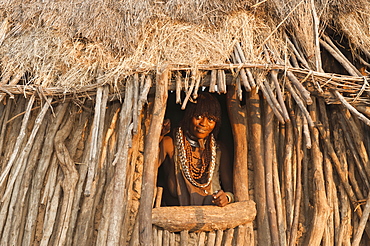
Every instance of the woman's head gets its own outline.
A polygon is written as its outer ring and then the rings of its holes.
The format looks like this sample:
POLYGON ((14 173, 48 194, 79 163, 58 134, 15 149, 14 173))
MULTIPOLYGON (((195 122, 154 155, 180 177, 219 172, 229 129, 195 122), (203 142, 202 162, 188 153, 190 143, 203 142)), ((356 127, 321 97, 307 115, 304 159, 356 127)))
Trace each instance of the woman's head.
POLYGON ((221 122, 221 108, 219 103, 217 99, 210 93, 203 92, 198 95, 197 102, 188 104, 185 113, 184 117, 181 123, 181 127, 186 131, 190 132, 193 136, 199 138, 203 138, 207 136, 212 132, 216 136, 217 136, 221 122))

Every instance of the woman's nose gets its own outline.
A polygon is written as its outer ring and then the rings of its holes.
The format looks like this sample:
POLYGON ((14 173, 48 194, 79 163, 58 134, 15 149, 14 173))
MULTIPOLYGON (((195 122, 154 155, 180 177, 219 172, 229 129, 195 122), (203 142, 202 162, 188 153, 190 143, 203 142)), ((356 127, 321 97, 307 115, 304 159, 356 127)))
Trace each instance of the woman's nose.
POLYGON ((200 121, 200 124, 204 126, 208 123, 208 118, 207 117, 203 117, 200 121))

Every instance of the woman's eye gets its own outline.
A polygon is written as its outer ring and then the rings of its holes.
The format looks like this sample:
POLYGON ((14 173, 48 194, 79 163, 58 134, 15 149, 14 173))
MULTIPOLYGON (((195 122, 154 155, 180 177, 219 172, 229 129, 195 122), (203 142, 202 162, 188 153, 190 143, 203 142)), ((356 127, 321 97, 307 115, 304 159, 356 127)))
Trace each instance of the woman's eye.
POLYGON ((198 120, 204 118, 200 115, 196 116, 196 117, 198 120))

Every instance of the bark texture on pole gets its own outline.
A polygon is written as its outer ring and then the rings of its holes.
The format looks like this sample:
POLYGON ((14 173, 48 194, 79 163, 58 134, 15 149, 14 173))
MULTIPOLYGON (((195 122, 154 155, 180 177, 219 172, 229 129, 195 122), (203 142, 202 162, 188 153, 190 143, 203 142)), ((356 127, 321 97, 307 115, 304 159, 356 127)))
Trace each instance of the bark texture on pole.
POLYGON ((161 207, 153 209, 152 220, 153 224, 171 232, 187 231, 191 232, 195 232, 219 230, 224 230, 248 223, 253 221, 256 214, 255 203, 252 201, 246 201, 244 202, 238 202, 227 205, 225 207, 211 206, 187 206, 161 207))
POLYGON ((167 96, 167 86, 169 75, 168 69, 164 69, 158 72, 156 80, 156 89, 155 98, 151 122, 148 133, 145 140, 144 159, 144 166, 141 199, 139 210, 139 239, 140 245, 151 245, 153 240, 152 239, 152 206, 155 184, 155 179, 157 171, 155 169, 159 151, 159 140, 164 116, 166 108, 167 96))
POLYGON ((239 100, 237 98, 236 88, 234 86, 230 88, 227 98, 229 117, 232 128, 234 140, 234 172, 233 176, 234 188, 234 193, 236 201, 245 201, 249 199, 248 174, 248 154, 247 135, 247 131, 246 112, 241 108, 239 100))

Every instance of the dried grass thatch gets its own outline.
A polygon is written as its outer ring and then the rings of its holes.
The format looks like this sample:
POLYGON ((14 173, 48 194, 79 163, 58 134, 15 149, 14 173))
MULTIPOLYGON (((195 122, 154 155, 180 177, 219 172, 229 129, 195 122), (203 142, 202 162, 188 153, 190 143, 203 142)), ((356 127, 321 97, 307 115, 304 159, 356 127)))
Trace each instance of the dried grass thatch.
MULTIPOLYGON (((257 204, 257 241, 262 245, 314 245, 357 244, 370 233, 366 225, 370 209, 364 202, 370 189, 369 146, 368 128, 370 121, 359 110, 369 115, 370 96, 369 75, 366 69, 370 69, 370 9, 366 0, 258 0, 187 0, 124 0, 85 1, 77 0, 6 0, 0 2, 0 147, 0 193, 2 197, 0 208, 0 245, 49 245, 106 245, 139 244, 139 238, 150 241, 152 225, 147 213, 152 211, 154 160, 169 89, 176 92, 176 100, 184 109, 189 101, 197 98, 198 89, 204 85, 212 92, 225 93, 232 87, 229 111, 235 132, 234 137, 245 144, 234 143, 235 148, 246 148, 234 153, 242 155, 243 164, 235 164, 239 181, 246 185, 235 192, 238 200, 253 198, 257 204), (148 95, 155 90, 155 103, 148 95), (233 101, 234 96, 244 103, 233 101)), ((196 234, 199 241, 206 239, 237 245, 241 242, 253 242, 253 228, 252 224, 231 230, 196 234)), ((159 230, 153 232, 160 238, 176 241, 180 236, 159 230)), ((188 240, 189 234, 181 233, 181 240, 188 240)))
POLYGON ((370 42, 367 38, 368 28, 365 23, 369 15, 368 5, 357 3, 346 3, 346 11, 341 7, 344 3, 337 1, 323 1, 315 2, 315 8, 312 1, 295 0, 286 2, 274 1, 178 1, 45 1, 41 2, 35 1, 3 1, 0 7, 2 11, 0 36, 2 60, 2 84, 8 84, 15 73, 20 78, 27 72, 27 83, 45 87, 63 87, 65 91, 78 90, 83 86, 98 83, 117 84, 117 74, 124 77, 139 71, 146 72, 165 65, 195 67, 206 64, 228 64, 236 42, 241 42, 246 60, 250 63, 264 64, 272 62, 283 63, 275 59, 269 62, 263 56, 263 46, 267 44, 275 55, 283 60, 289 58, 292 53, 286 42, 287 34, 307 63, 302 67, 316 70, 316 63, 314 26, 318 23, 317 34, 321 35, 328 24, 333 25, 338 32, 347 35, 354 53, 361 49, 365 54, 370 42), (314 24, 311 11, 313 6, 321 22, 314 24))

